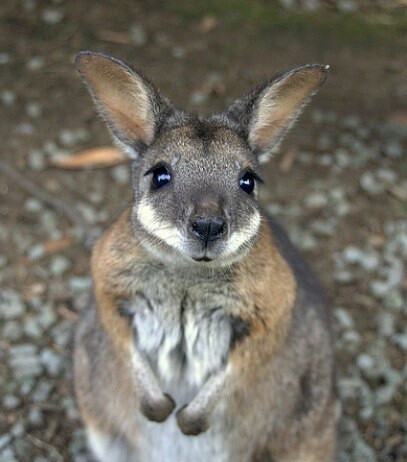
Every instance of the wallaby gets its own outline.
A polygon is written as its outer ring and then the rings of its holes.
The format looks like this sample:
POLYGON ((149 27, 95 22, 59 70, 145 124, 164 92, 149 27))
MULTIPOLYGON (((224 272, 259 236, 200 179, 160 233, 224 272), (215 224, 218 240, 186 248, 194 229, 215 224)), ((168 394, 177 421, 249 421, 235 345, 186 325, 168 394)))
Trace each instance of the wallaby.
POLYGON ((326 77, 329 66, 309 64, 278 75, 231 104, 224 112, 206 118, 175 109, 144 76, 118 59, 88 50, 77 55, 76 65, 114 139, 132 159, 133 202, 95 245, 92 253, 93 303, 78 324, 75 346, 75 385, 77 398, 92 453, 100 462, 330 462, 334 460, 338 403, 334 389, 331 336, 325 299, 318 282, 274 219, 266 217, 258 202, 259 164, 265 161, 326 77))

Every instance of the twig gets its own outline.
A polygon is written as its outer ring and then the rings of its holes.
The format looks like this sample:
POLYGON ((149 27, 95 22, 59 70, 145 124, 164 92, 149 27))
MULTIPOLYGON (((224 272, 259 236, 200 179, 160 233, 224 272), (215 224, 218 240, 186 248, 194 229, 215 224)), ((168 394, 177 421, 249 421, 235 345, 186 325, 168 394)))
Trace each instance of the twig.
POLYGON ((94 233, 89 228, 83 218, 66 204, 60 200, 50 195, 26 177, 13 167, 4 161, 0 159, 0 172, 16 183, 21 188, 63 215, 75 226, 83 231, 85 238, 85 245, 89 247, 94 239, 94 233))
POLYGON ((63 457, 55 447, 41 440, 29 433, 28 432, 27 436, 30 441, 38 448, 42 450, 45 450, 52 454, 56 457, 58 461, 62 461, 63 462, 63 457))

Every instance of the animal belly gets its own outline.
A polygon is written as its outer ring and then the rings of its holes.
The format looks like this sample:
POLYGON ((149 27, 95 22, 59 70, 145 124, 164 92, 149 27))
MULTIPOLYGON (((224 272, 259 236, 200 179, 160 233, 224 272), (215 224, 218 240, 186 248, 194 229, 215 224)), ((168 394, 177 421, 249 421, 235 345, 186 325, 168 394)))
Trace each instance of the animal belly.
POLYGON ((140 444, 138 455, 137 462, 226 462, 230 461, 229 453, 227 443, 220 427, 220 418, 214 419, 216 423, 206 432, 197 436, 187 436, 182 433, 177 425, 174 412, 164 423, 154 423, 145 420, 140 430, 139 440, 140 444))

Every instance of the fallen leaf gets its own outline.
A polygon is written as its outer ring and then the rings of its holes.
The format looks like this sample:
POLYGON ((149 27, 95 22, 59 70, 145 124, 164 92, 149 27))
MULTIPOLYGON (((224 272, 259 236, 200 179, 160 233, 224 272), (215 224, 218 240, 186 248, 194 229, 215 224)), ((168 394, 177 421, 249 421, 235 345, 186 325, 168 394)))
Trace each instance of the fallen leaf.
POLYGON ((114 166, 128 161, 128 157, 116 148, 110 147, 100 147, 97 148, 86 150, 76 154, 56 157, 50 161, 51 166, 66 169, 102 168, 114 166))
POLYGON ((69 247, 74 243, 74 239, 71 237, 63 237, 63 238, 46 241, 43 245, 44 250, 44 254, 52 254, 60 251, 65 249, 69 247))
POLYGON ((207 15, 202 18, 202 19, 198 27, 201 33, 208 33, 215 29, 218 25, 218 21, 216 17, 212 15, 207 15))
POLYGON ((279 165, 280 169, 283 173, 285 173, 289 172, 293 165, 297 156, 298 152, 295 148, 290 148, 283 154, 279 165))
POLYGON ((109 42, 121 44, 128 44, 129 42, 129 37, 127 33, 112 31, 104 30, 106 31, 101 31, 98 33, 99 39, 109 42))

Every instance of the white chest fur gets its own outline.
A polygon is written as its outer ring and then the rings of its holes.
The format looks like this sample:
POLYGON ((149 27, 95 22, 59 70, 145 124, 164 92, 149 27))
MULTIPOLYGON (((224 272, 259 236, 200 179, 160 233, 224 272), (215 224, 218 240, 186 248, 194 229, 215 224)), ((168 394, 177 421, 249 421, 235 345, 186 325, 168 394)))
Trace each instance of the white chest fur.
POLYGON ((231 343, 232 335, 230 308, 233 303, 233 297, 229 287, 217 284, 200 282, 191 286, 180 288, 178 282, 167 278, 163 284, 146 285, 135 292, 134 298, 125 302, 125 310, 131 317, 137 348, 146 355, 164 388, 172 393, 185 395, 195 392, 211 374, 220 368, 227 359, 231 343))

